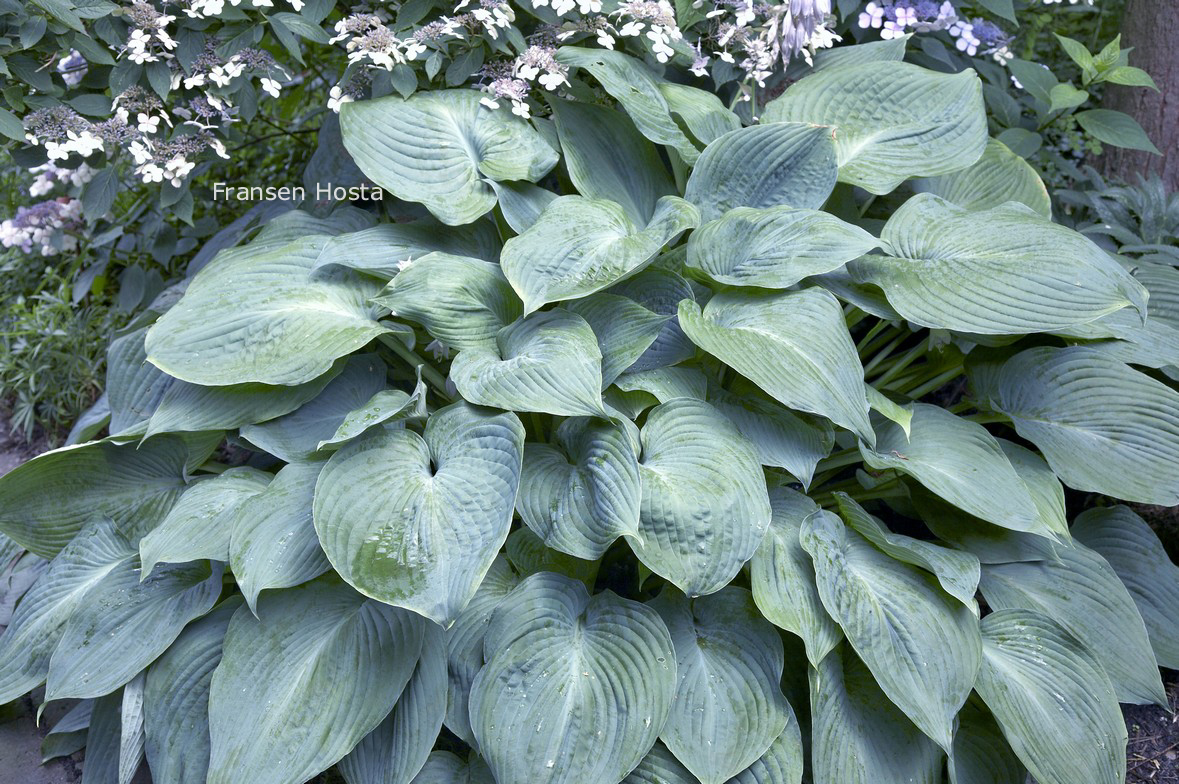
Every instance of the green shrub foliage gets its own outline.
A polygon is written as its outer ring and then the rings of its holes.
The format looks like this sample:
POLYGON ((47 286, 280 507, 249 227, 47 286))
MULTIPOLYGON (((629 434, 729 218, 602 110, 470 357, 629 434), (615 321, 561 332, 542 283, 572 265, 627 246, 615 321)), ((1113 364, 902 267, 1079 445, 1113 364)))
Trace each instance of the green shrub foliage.
POLYGON ((51 736, 54 749, 76 748, 88 718, 86 771, 98 781, 125 781, 144 755, 160 784, 298 784, 335 765, 349 784, 799 784, 989 784, 1122 782, 1127 734, 1117 704, 1164 702, 1158 666, 1179 667, 1179 572, 1130 503, 1179 505, 1179 397, 1171 313, 1149 291, 1176 289, 1176 270, 1158 263, 1149 277, 1052 220, 1045 188, 1031 167, 989 136, 980 81, 971 71, 947 75, 899 61, 900 48, 865 46, 793 83, 749 126, 705 91, 668 81, 623 52, 561 48, 581 99, 551 97, 551 120, 486 107, 473 89, 434 90, 343 104, 342 147, 370 180, 419 211, 414 222, 386 222, 358 207, 286 212, 164 294, 111 345, 105 404, 78 431, 92 440, 45 454, 0 479, 0 527, 10 557, 24 549, 47 561, 0 639, 0 703, 46 684, 46 699, 85 699, 51 736), (1079 500, 1107 496, 1071 523, 1064 486, 1079 500))

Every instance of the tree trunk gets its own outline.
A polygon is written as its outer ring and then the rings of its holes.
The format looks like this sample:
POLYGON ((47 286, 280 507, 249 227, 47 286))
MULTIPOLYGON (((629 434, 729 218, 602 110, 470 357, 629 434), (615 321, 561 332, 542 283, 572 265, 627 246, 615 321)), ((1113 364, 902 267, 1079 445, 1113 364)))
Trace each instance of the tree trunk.
POLYGON ((1125 112, 1137 120, 1163 155, 1159 156, 1144 152, 1121 149, 1106 145, 1099 165, 1108 176, 1132 182, 1136 173, 1160 175, 1171 191, 1179 191, 1179 0, 1127 0, 1122 31, 1122 48, 1134 47, 1130 57, 1131 64, 1148 71, 1161 89, 1158 93, 1148 89, 1108 85, 1105 103, 1107 107, 1125 112))

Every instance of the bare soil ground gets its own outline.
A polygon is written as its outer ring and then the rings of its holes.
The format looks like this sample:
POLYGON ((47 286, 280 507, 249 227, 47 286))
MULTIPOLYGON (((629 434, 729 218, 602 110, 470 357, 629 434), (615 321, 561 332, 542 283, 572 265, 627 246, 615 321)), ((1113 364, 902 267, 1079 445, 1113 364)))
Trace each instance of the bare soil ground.
POLYGON ((1168 671, 1165 675, 1171 713, 1154 706, 1122 706, 1129 734, 1127 784, 1179 784, 1179 673, 1168 671))

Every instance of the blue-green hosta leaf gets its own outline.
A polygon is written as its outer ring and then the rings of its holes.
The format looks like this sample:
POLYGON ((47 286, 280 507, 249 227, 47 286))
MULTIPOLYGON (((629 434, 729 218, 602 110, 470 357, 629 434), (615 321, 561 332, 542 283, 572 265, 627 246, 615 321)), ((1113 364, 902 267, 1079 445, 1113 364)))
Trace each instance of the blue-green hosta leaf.
POLYGON ((879 681, 846 645, 840 645, 810 672, 812 777, 814 781, 844 784, 939 784, 942 780, 942 754, 935 744, 920 732, 880 689, 879 681))
POLYGON ((645 225, 654 213, 658 198, 676 193, 673 181, 653 145, 639 133, 630 119, 618 110, 574 101, 553 99, 551 103, 554 118, 570 179, 579 194, 590 199, 612 201, 620 205, 635 224, 645 225))
POLYGON ((916 179, 913 184, 915 191, 932 193, 952 203, 970 210, 987 210, 1013 201, 1022 203, 1048 220, 1052 217, 1051 201, 1045 185, 1033 167, 999 141, 991 138, 982 157, 974 164, 967 168, 937 177, 916 179))
POLYGON ((878 470, 895 469, 913 477, 941 497, 975 516, 1003 527, 1050 536, 1052 532, 1041 521, 1030 493, 996 440, 983 426, 957 416, 937 406, 914 403, 909 437, 897 423, 882 419, 877 420, 875 449, 860 444, 860 453, 867 464, 878 470))
POLYGON ((1050 617, 1087 647, 1107 672, 1120 702, 1165 705, 1166 699, 1147 629, 1131 595, 1106 560, 1082 544, 1076 543, 1071 547, 1057 547, 1058 560, 984 565, 980 588, 988 604, 994 609, 1034 610, 1050 617))
POLYGON ((448 346, 461 350, 492 345, 499 330, 516 320, 522 313, 521 305, 497 264, 477 259, 436 252, 424 256, 414 261, 401 271, 382 294, 373 300, 389 308, 396 315, 410 319, 424 327, 429 334, 448 346))
POLYGON ((447 706, 445 723, 448 729, 471 746, 476 745, 470 722, 469 703, 471 684, 484 663, 484 635, 494 609, 519 584, 519 579, 505 558, 497 556, 475 594, 446 633, 448 676, 447 706))
POLYGON ((729 211, 692 234, 688 242, 686 266, 719 283, 730 285, 782 289, 790 287, 807 277, 836 269, 877 247, 880 243, 864 230, 818 210, 775 207, 762 209, 739 207, 729 211))
POLYGON ((1134 276, 1149 290, 1148 313, 1150 318, 1162 321, 1172 328, 1179 329, 1179 270, 1167 263, 1156 263, 1141 259, 1136 259, 1134 276))
POLYGON ((870 384, 865 384, 866 396, 871 409, 900 427, 907 439, 911 432, 913 413, 912 407, 899 404, 883 394, 870 384))
MULTIPOLYGON (((677 273, 665 269, 649 268, 612 287, 609 291, 634 300, 650 311, 662 316, 672 317, 677 314, 679 303, 685 299, 694 299, 695 295, 689 282, 677 273)), ((669 318, 651 346, 627 369, 634 372, 670 366, 695 356, 695 346, 684 334, 676 318, 669 318)))
POLYGON ((770 523, 771 513, 765 478, 754 447, 725 416, 705 402, 684 398, 665 403, 651 410, 642 431, 640 542, 631 541, 632 549, 643 564, 693 597, 713 593, 728 584, 758 547, 770 523))
POLYGON ((971 609, 946 594, 932 575, 887 556, 830 512, 822 511, 806 518, 801 531, 801 544, 813 558, 820 598, 888 697, 928 736, 948 751, 951 745, 953 717, 965 702, 977 674, 981 655, 978 622, 971 609))
POLYGON ((707 397, 708 387, 708 379, 699 368, 688 366, 659 368, 623 374, 616 380, 615 385, 625 392, 646 392, 662 403, 681 398, 703 400, 707 397))
POLYGON ((1023 533, 991 524, 967 514, 922 487, 914 487, 909 490, 915 507, 925 525, 940 539, 950 545, 978 557, 981 563, 1003 563, 1044 560, 1056 558, 1057 541, 1040 535, 1023 533))
POLYGON ((443 223, 454 225, 470 224, 496 206, 495 192, 484 179, 536 181, 554 167, 559 156, 526 120, 481 106, 479 93, 466 88, 417 93, 406 100, 396 96, 350 103, 340 110, 340 123, 345 147, 368 178, 400 199, 422 203, 443 223))
POLYGON ((1144 324, 1138 312, 1128 309, 1117 311, 1096 321, 1057 331, 1059 335, 1090 341, 1085 344, 1104 353, 1110 357, 1126 363, 1152 368, 1179 366, 1179 329, 1151 312, 1150 306, 1153 302, 1153 297, 1148 306, 1148 318, 1144 324))
POLYGON ((379 428, 335 453, 320 476, 315 492, 314 523, 321 543, 335 569, 358 590, 388 604, 406 608, 445 625, 452 623, 471 599, 507 537, 521 473, 524 430, 514 413, 495 413, 459 402, 432 415, 422 436, 405 429, 379 428))
POLYGON ((49 671, 50 659, 63 633, 67 621, 92 589, 113 572, 131 569, 136 547, 120 533, 108 518, 96 518, 56 555, 50 565, 19 603, 0 641, 0 704, 8 703, 43 683, 49 671))
POLYGON ((797 291, 766 293, 727 291, 715 295, 702 310, 692 302, 680 303, 679 324, 696 345, 729 365, 787 407, 821 415, 854 432, 870 443, 874 442, 864 388, 863 369, 845 323, 842 308, 833 296, 819 287, 797 291))
POLYGON ((553 445, 529 443, 525 446, 520 491, 515 505, 525 523, 551 548, 585 559, 599 559, 619 536, 638 537, 639 511, 641 490, 636 447, 627 432, 619 425, 601 420, 579 417, 565 420, 557 427, 553 445))
POLYGON ((526 181, 514 182, 490 182, 496 194, 499 206, 505 221, 512 230, 518 234, 527 230, 537 221, 540 215, 549 204, 557 198, 557 194, 526 181))
POLYGON ((624 370, 635 364, 655 342, 672 319, 668 316, 657 314, 630 298, 605 292, 601 292, 566 303, 565 308, 584 318, 594 331, 602 357, 603 387, 610 386, 624 370))
POLYGON ((431 753, 420 773, 413 780, 413 784, 495 784, 495 780, 486 764, 472 753, 471 758, 465 762, 453 753, 445 751, 437 751, 431 753))
POLYGON ((118 784, 132 784, 132 779, 141 765, 145 755, 144 696, 145 672, 142 671, 123 687, 122 702, 120 713, 120 732, 118 778, 118 784))
POLYGON ((191 484, 158 527, 149 532, 139 543, 142 562, 142 578, 149 576, 158 562, 183 563, 203 559, 210 559, 225 562, 229 560, 230 540, 234 525, 233 508, 266 489, 272 478, 270 474, 248 467, 230 468, 218 476, 191 484))
POLYGON ((41 745, 41 760, 43 764, 53 759, 71 755, 85 746, 87 731, 90 723, 95 700, 83 700, 77 702, 47 733, 41 745))
POLYGON ((700 153, 671 115, 671 106, 660 88, 664 83, 641 61, 617 51, 567 46, 558 49, 557 59, 565 65, 586 70, 598 81, 602 88, 620 103, 641 133, 654 143, 672 147, 689 166, 695 163, 700 153))
POLYGON ((342 268, 310 273, 328 237, 312 235, 275 249, 254 251, 249 245, 232 257, 219 256, 192 279, 183 298, 157 321, 147 334, 146 347, 150 361, 170 375, 193 384, 217 386, 251 382, 276 385, 299 385, 326 374, 337 358, 353 352, 388 330, 374 319, 378 312, 368 300, 378 292, 379 284, 342 268))
POLYGON ((783 468, 788 471, 806 487, 810 484, 817 463, 831 452, 834 442, 834 430, 826 419, 799 415, 751 391, 738 396, 721 390, 709 395, 709 401, 735 424, 740 432, 753 443, 758 452, 761 465, 783 468))
POLYGON ((144 437, 171 432, 196 432, 216 430, 232 430, 273 419, 294 411, 318 395, 346 366, 342 359, 336 362, 326 373, 309 382, 291 386, 250 383, 219 386, 205 386, 174 380, 165 392, 148 422, 144 437))
POLYGON ((675 651, 678 680, 672 709, 659 735, 664 744, 704 784, 721 784, 759 759, 786 727, 791 711, 779 686, 784 665, 783 645, 776 629, 760 615, 748 590, 729 586, 718 593, 691 600, 669 587, 650 603, 668 627, 675 651))
POLYGON ((978 609, 975 596, 980 578, 980 562, 977 556, 965 552, 954 550, 926 541, 893 533, 881 521, 869 514, 846 493, 836 493, 837 502, 842 519, 885 554, 894 559, 917 566, 935 575, 943 589, 972 609, 977 616, 978 609))
POLYGON ((447 703, 447 666, 445 632, 437 625, 425 624, 421 654, 413 674, 393 710, 379 726, 362 740, 339 764, 338 769, 348 784, 410 784, 428 759, 442 725, 447 703))
POLYGON ((599 561, 582 559, 548 547, 530 528, 525 526, 518 528, 510 534, 505 545, 504 553, 515 570, 523 577, 542 572, 552 572, 581 581, 589 589, 593 588, 600 565, 599 561))
POLYGON ((318 449, 320 442, 333 436, 349 414, 366 403, 386 386, 386 366, 377 354, 359 354, 349 358, 338 375, 327 383, 319 394, 290 413, 258 424, 251 424, 241 428, 241 436, 254 445, 287 462, 309 459, 318 449))
POLYGON ((250 498, 233 508, 234 523, 230 541, 230 564, 240 589, 250 609, 256 611, 259 593, 264 590, 294 586, 308 581, 329 570, 330 565, 321 548, 312 523, 312 501, 316 480, 325 463, 293 463, 282 468, 264 491, 250 498))
POLYGON ((902 62, 870 62, 822 70, 792 85, 783 96, 771 102, 762 114, 762 123, 793 122, 835 126, 835 144, 840 180, 879 195, 891 192, 906 178, 939 176, 974 164, 984 153, 988 139, 987 121, 979 77, 968 69, 952 76, 902 62))
POLYGON ((834 188, 838 172, 836 161, 836 146, 831 128, 805 123, 777 122, 733 130, 709 144, 696 163, 686 186, 685 198, 700 207, 702 220, 714 221, 736 207, 766 208, 779 206, 816 209, 824 204, 834 188))
POLYGON ((222 660, 213 674, 209 699, 211 746, 208 784, 288 784, 309 779, 341 759, 388 716, 409 681, 423 647, 425 621, 411 613, 363 597, 338 580, 326 578, 303 586, 271 594, 261 600, 257 619, 244 607, 235 612, 225 637, 222 660))
POLYGON ((1123 782, 1126 768, 1126 728, 1110 681, 1100 664, 1082 644, 1049 617, 1033 611, 1004 609, 983 618, 983 662, 976 687, 997 721, 1011 747, 1037 781, 1046 784, 1073 784, 1080 781, 1123 782))
POLYGON ((85 766, 82 780, 83 784, 127 784, 120 780, 120 747, 122 724, 121 717, 123 698, 123 693, 120 689, 95 700, 86 740, 85 766))
POLYGON ((1092 321, 1130 305, 1145 314, 1147 291, 1092 241, 1076 232, 1053 223, 1020 204, 1008 204, 975 213, 931 194, 919 194, 905 203, 889 220, 880 236, 886 256, 865 256, 849 266, 857 282, 874 284, 882 288, 891 306, 907 319, 924 326, 985 335, 1051 331, 1092 321))
POLYGON ((1024 447, 1004 439, 997 439, 999 445, 1027 489, 1037 510, 1037 514, 1043 526, 1050 530, 1059 541, 1067 542, 1070 537, 1066 514, 1064 488, 1044 459, 1034 452, 1024 447))
POLYGON ((661 197, 649 222, 644 226, 636 224, 624 207, 613 201, 579 196, 563 196, 551 203, 531 228, 506 243, 501 258, 502 271, 524 303, 525 313, 531 313, 547 303, 582 297, 604 289, 637 272, 650 263, 665 244, 684 231, 698 225, 699 215, 695 207, 676 196, 661 197))
POLYGON ((699 784, 698 780, 684 766, 661 742, 657 742, 650 751, 623 782, 623 784, 699 784))
POLYGON ((801 784, 804 768, 804 752, 799 724, 791 706, 787 703, 788 722, 786 727, 773 742, 767 751, 757 760, 730 780, 729 784, 801 784))
POLYGON ((504 328, 498 333, 495 345, 488 347, 471 347, 461 352, 451 365, 450 376, 462 397, 471 403, 516 411, 530 411, 565 416, 607 416, 601 397, 602 384, 601 357, 596 338, 588 323, 578 315, 560 308, 531 315, 504 328))
POLYGON ((687 129, 696 142, 706 145, 727 133, 741 127, 740 118, 733 112, 726 108, 720 99, 713 92, 699 89, 686 85, 665 81, 658 84, 659 91, 666 101, 671 112, 687 129))
POLYGON ((676 668, 673 643, 663 622, 652 609, 606 592, 591 598, 581 582, 550 573, 539 573, 523 581, 494 611, 484 641, 487 663, 473 681, 470 713, 475 736, 499 784, 573 784, 583 782, 618 783, 635 768, 656 740, 675 696, 676 668))
POLYGON ((124 685, 168 648, 187 624, 210 610, 223 589, 221 564, 194 563, 159 566, 152 575, 141 581, 138 569, 116 569, 100 581, 76 607, 66 624, 50 661, 45 700, 98 697, 124 685))
POLYGON ((23 547, 43 557, 54 557, 93 517, 106 516, 112 518, 120 532, 135 540, 162 521, 185 488, 184 473, 190 450, 181 438, 160 435, 139 445, 117 445, 107 442, 92 442, 46 452, 0 477, 0 531, 23 547))
POLYGON ((385 223, 360 231, 334 236, 325 243, 313 267, 313 271, 332 265, 344 266, 386 282, 394 278, 409 262, 436 251, 451 255, 471 257, 490 262, 496 261, 502 244, 493 224, 486 220, 463 226, 447 226, 430 218, 409 223, 385 223))
POLYGON ((1027 780, 1027 771, 1005 738, 993 715, 980 704, 976 698, 971 698, 958 714, 958 724, 948 765, 951 784, 1025 784, 1027 780))
POLYGON ((853 66, 865 63, 896 62, 904 59, 908 41, 913 35, 909 34, 892 39, 887 39, 849 46, 843 46, 817 51, 814 57, 814 70, 818 71, 832 68, 853 66))
POLYGON ((109 429, 111 434, 118 434, 150 418, 166 392, 174 382, 172 378, 148 362, 144 341, 148 328, 145 326, 113 339, 107 350, 107 366, 105 390, 109 402, 111 417, 109 429))
POLYGON ((804 520, 820 508, 804 495, 783 487, 771 487, 769 492, 773 514, 769 531, 752 559, 750 578, 753 597, 763 616, 776 625, 800 637, 804 643, 808 659, 815 668, 843 637, 841 631, 824 608, 818 592, 814 568, 810 557, 800 544, 800 533, 804 520))
POLYGON ((1133 502, 1164 505, 1179 505, 1179 473, 1173 469, 1179 461, 1179 392, 1097 351, 1086 347, 1058 348, 1043 347, 1026 350, 1006 362, 981 397, 993 408, 1011 417, 1018 434, 1036 445, 1060 480, 1074 489, 1100 493, 1133 502))
POLYGON ((1179 667, 1179 568, 1171 561, 1158 537, 1148 524, 1128 507, 1119 505, 1111 508, 1096 508, 1085 511, 1075 519, 1072 531, 1076 540, 1100 554, 1111 566, 1128 590, 1144 620, 1153 649, 1160 665, 1172 669, 1179 667))
POLYGON ((380 390, 362 405, 347 414, 333 435, 318 443, 318 449, 337 448, 344 443, 358 437, 371 428, 384 423, 394 424, 409 419, 424 419, 428 416, 427 401, 427 388, 419 377, 411 394, 395 389, 380 390))
POLYGON ((148 668, 144 694, 147 760, 154 780, 176 784, 204 784, 208 771, 210 745, 208 707, 210 685, 214 671, 221 660, 224 639, 232 616, 242 604, 241 597, 230 597, 205 617, 194 622, 183 631, 174 644, 148 668))

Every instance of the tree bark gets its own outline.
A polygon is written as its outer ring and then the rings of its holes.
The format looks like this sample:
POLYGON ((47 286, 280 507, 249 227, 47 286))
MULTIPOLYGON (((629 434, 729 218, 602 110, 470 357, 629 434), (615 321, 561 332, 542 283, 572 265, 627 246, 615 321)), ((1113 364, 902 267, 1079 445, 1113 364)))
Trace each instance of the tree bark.
POLYGON ((1171 191, 1179 191, 1179 0, 1127 0, 1122 29, 1122 48, 1134 47, 1130 57, 1131 64, 1148 71, 1159 86, 1160 92, 1147 89, 1108 85, 1105 104, 1108 108, 1126 112, 1138 121, 1163 155, 1159 156, 1144 152, 1120 149, 1107 145, 1099 166, 1109 177, 1134 182, 1136 173, 1160 175, 1171 191))

